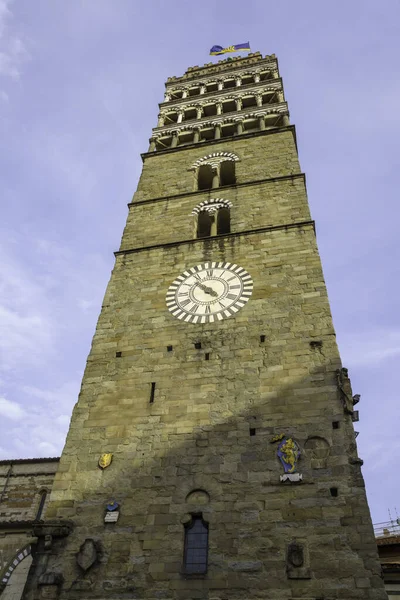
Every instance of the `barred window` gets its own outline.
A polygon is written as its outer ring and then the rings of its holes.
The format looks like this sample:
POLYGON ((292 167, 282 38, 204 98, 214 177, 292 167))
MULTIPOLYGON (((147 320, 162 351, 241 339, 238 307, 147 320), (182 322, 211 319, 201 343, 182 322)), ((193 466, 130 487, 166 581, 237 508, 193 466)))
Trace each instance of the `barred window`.
POLYGON ((188 574, 203 574, 207 572, 208 540, 208 524, 203 520, 201 515, 197 516, 194 516, 189 524, 185 526, 184 564, 184 571, 188 574))

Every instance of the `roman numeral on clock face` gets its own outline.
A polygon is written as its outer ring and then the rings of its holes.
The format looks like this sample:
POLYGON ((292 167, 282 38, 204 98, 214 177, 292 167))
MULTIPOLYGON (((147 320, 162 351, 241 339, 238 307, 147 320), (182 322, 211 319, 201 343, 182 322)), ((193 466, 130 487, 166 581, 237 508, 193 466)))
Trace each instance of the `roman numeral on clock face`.
POLYGON ((234 300, 238 297, 234 294, 230 293, 228 293, 226 297, 231 300, 234 300))
POLYGON ((213 275, 213 271, 209 270, 206 271, 207 276, 211 278, 213 275))

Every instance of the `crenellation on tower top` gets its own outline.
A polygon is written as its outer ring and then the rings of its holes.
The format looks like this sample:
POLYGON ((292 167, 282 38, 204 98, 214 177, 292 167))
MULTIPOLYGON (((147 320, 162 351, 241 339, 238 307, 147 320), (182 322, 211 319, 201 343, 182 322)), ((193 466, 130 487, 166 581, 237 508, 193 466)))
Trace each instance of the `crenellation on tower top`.
POLYGON ((182 80, 186 80, 201 76, 223 71, 227 72, 231 70, 240 68, 262 62, 272 62, 277 64, 277 59, 275 54, 267 55, 263 56, 258 50, 257 52, 251 53, 243 57, 231 57, 220 60, 216 63, 210 62, 200 66, 189 67, 182 76, 174 76, 167 78, 166 85, 172 84, 182 80))

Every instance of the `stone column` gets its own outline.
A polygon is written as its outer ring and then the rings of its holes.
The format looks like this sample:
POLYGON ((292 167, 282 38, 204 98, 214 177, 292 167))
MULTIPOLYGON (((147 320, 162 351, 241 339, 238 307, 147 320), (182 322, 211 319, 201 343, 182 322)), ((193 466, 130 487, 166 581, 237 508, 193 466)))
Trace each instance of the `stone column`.
POLYGON ((237 134, 242 134, 243 132, 243 123, 242 121, 238 121, 237 126, 237 134))
POLYGON ((260 73, 255 73, 254 76, 254 81, 255 83, 259 83, 260 81, 260 73))
POLYGON ((193 142, 195 143, 199 142, 200 136, 200 128, 195 128, 194 131, 194 138, 193 142))
POLYGON ((161 114, 160 114, 158 118, 158 127, 164 126, 165 120, 165 116, 161 114))
POLYGON ((216 102, 217 115, 221 115, 222 113, 222 104, 223 103, 219 102, 217 104, 216 102))
POLYGON ((217 212, 215 212, 210 215, 211 223, 210 235, 213 236, 217 235, 217 212))
POLYGON ((171 94, 170 96, 169 92, 165 92, 164 97, 164 101, 169 101, 171 98, 171 94))
POLYGON ((289 116, 286 114, 284 114, 283 117, 283 126, 287 126, 290 125, 289 116))
POLYGON ((182 99, 187 98, 188 96, 188 90, 184 89, 182 95, 182 99))
POLYGON ((219 171, 216 167, 213 171, 212 188, 213 189, 220 187, 219 186, 219 171))
POLYGON ((172 134, 172 138, 171 147, 172 148, 176 147, 178 143, 178 132, 174 131, 172 134))
POLYGON ((278 79, 279 77, 279 75, 278 70, 273 70, 272 73, 274 79, 278 79))
POLYGON ((203 108, 202 106, 198 106, 197 108, 196 106, 197 114, 197 119, 201 119, 203 114, 203 108))
POLYGON ((242 82, 242 80, 240 76, 239 76, 235 78, 236 86, 236 87, 240 87, 242 82))
POLYGON ((257 94, 256 97, 257 106, 260 107, 262 106, 262 96, 261 94, 257 94))
POLYGON ((242 110, 242 100, 243 99, 239 98, 235 100, 236 104, 236 110, 238 111, 242 110))
POLYGON ((200 94, 204 94, 206 89, 206 87, 203 83, 201 86, 200 84, 200 94))
POLYGON ((149 141, 150 143, 149 147, 148 152, 154 152, 156 149, 156 139, 151 137, 149 141))
POLYGON ((221 135, 221 124, 217 123, 219 124, 216 124, 214 134, 214 139, 220 139, 221 135))
POLYGON ((223 80, 219 80, 217 83, 218 87, 218 91, 224 90, 223 89, 224 84, 223 80))
POLYGON ((265 121, 265 116, 263 115, 259 117, 259 126, 260 130, 265 130, 266 126, 265 121))
POLYGON ((183 111, 180 111, 178 112, 177 123, 181 123, 183 119, 183 111))
POLYGON ((276 93, 277 101, 280 102, 284 102, 284 98, 283 91, 277 91, 276 93))

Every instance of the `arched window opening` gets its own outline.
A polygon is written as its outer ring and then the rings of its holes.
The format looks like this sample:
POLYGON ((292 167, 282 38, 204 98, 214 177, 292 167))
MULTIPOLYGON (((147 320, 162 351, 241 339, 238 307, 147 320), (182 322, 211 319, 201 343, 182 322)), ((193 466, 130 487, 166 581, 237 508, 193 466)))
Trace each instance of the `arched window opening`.
POLYGON ((227 125, 223 125, 221 129, 221 137, 230 137, 236 134, 236 125, 234 124, 229 124, 227 125))
POLYGON ((203 107, 203 112, 204 116, 215 116, 217 113, 217 108, 215 104, 208 104, 203 107))
POLYGON ((223 102, 222 107, 222 111, 225 115, 225 113, 233 112, 237 110, 237 108, 235 100, 229 100, 231 101, 223 102))
POLYGON ((224 87, 225 89, 232 88, 236 87, 236 83, 235 79, 229 79, 224 81, 224 87))
POLYGON ((176 123, 178 119, 178 113, 176 112, 170 112, 172 113, 167 113, 165 116, 165 124, 174 123, 176 123))
POLYGON ((183 90, 176 90, 172 92, 171 93, 171 99, 173 100, 182 98, 183 94, 183 90))
POLYGON ((178 144, 179 146, 189 144, 194 142, 194 133, 193 131, 189 131, 187 132, 181 133, 179 136, 178 144))
POLYGON ((206 164, 199 167, 198 174, 198 190, 204 190, 212 188, 213 176, 213 171, 211 166, 206 164))
POLYGON ((268 80, 272 78, 272 73, 269 71, 265 71, 260 74, 260 81, 263 81, 268 80))
POLYGON ((197 230, 197 238, 207 237, 211 235, 211 230, 213 219, 209 212, 205 211, 201 211, 198 215, 197 230))
POLYGON ((214 127, 210 127, 212 128, 201 129, 200 136, 201 141, 206 140, 210 140, 214 139, 215 132, 214 131, 214 127))
POLYGON ((218 210, 217 221, 217 234, 225 234, 230 233, 230 212, 229 208, 227 208, 223 207, 218 210))
POLYGON ((258 119, 255 118, 252 118, 244 120, 243 125, 245 133, 246 132, 251 132, 258 131, 260 128, 258 119))
POLYGON ((184 118, 185 122, 187 120, 196 119, 197 117, 197 110, 194 108, 190 108, 184 111, 184 118))
POLYGON ((242 107, 243 109, 251 107, 258 105, 257 104, 255 96, 249 96, 242 99, 242 107))
POLYGON ((252 84, 254 83, 254 78, 252 75, 248 75, 246 76, 242 76, 242 86, 252 84))
POLYGON ((262 95, 262 104, 263 106, 269 104, 271 104, 277 102, 276 92, 270 92, 262 95))
POLYGON ((220 166, 220 186, 229 185, 233 185, 236 183, 235 168, 235 161, 223 161, 220 166))
POLYGON ((198 86, 194 87, 189 89, 189 96, 195 96, 200 94, 200 87, 198 86))
POLYGON ((206 93, 213 92, 219 91, 218 90, 218 84, 215 82, 213 82, 206 85, 206 93))
POLYGON ((170 137, 157 138, 156 143, 156 150, 164 150, 170 147, 171 147, 172 141, 172 136, 168 136, 170 137))
POLYGON ((35 519, 37 521, 41 519, 42 514, 47 496, 47 492, 46 490, 42 490, 40 496, 40 500, 38 508, 35 519))
POLYGON ((184 572, 188 574, 203 574, 207 572, 208 546, 208 524, 203 520, 201 515, 194 516, 189 524, 185 526, 184 560, 184 572))

